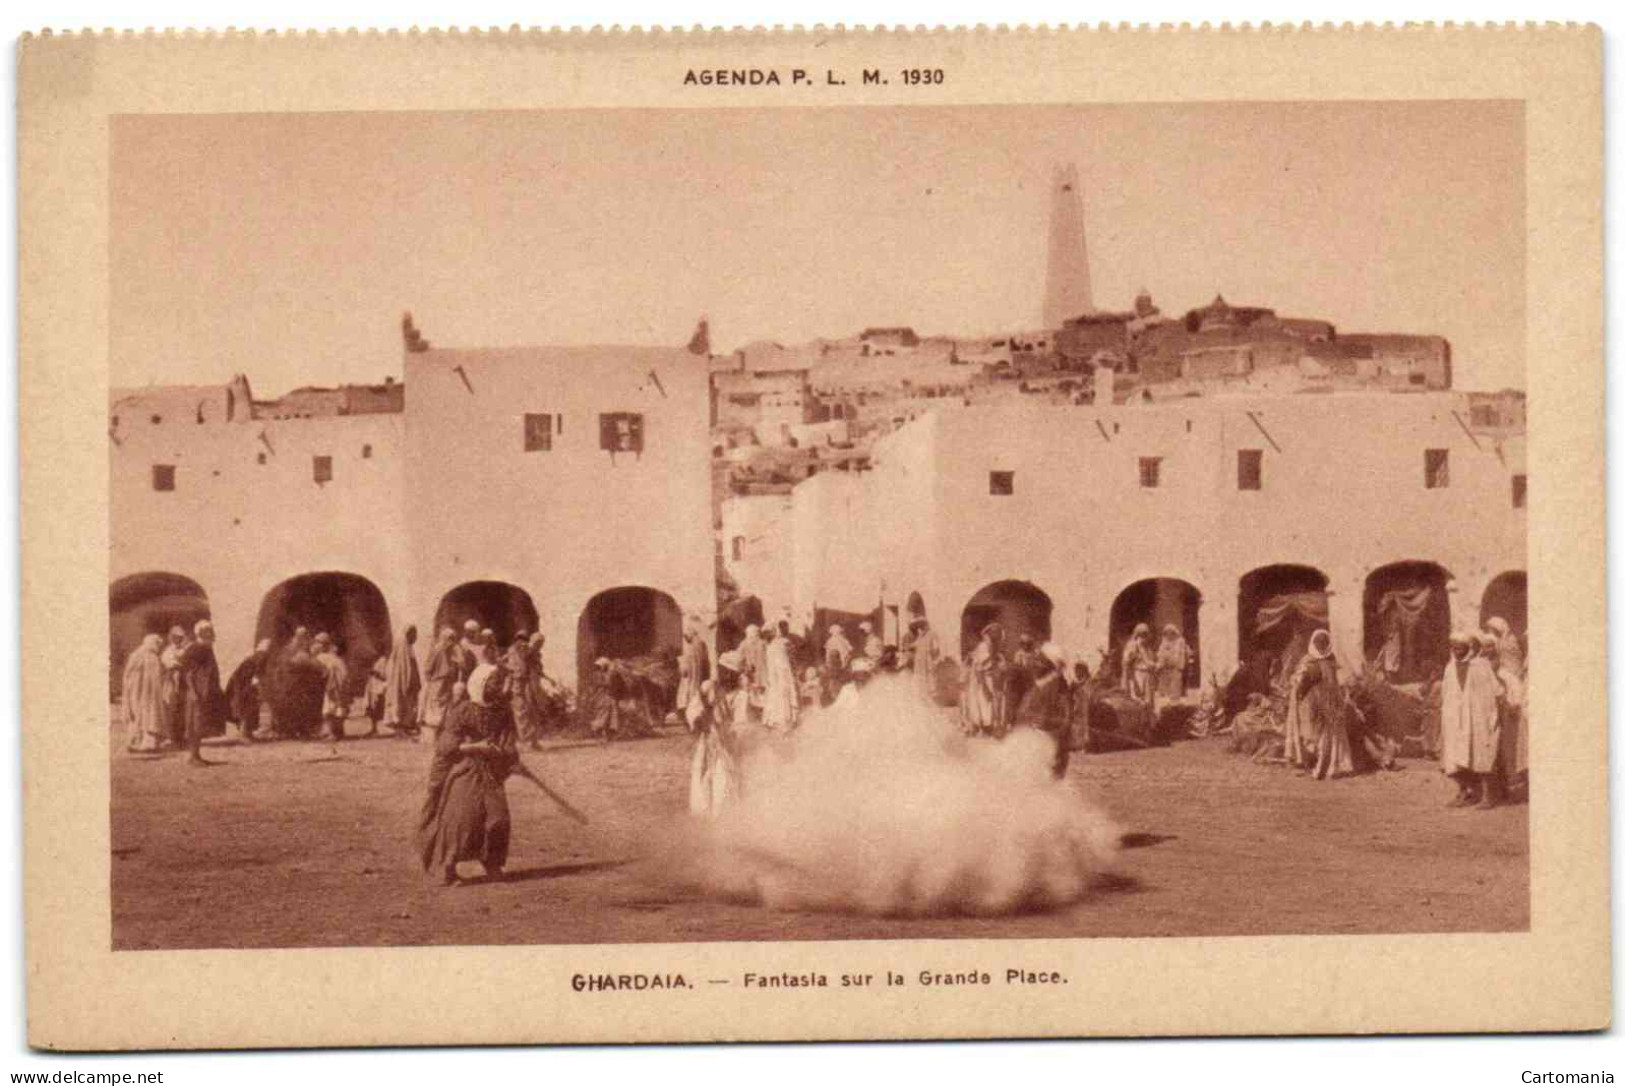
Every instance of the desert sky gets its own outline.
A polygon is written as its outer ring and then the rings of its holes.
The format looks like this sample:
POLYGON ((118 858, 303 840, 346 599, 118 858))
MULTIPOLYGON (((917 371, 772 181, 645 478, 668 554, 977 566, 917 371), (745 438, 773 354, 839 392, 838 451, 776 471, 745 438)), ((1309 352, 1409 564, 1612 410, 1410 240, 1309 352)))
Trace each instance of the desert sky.
POLYGON ((908 325, 923 333, 974 335, 1037 328, 1043 298, 1051 175, 1059 163, 1080 171, 1095 306, 1128 309, 1142 287, 1172 316, 1222 295, 1231 303, 1332 320, 1340 331, 1438 333, 1452 342, 1458 388, 1525 387, 1525 238, 1524 123, 1521 102, 1473 101, 797 109, 642 110, 119 116, 111 125, 111 383, 218 383, 241 371, 263 397, 303 385, 377 381, 401 373, 400 313, 410 309, 426 337, 438 345, 684 344, 702 313, 711 320, 713 349, 851 335, 869 325, 908 325))

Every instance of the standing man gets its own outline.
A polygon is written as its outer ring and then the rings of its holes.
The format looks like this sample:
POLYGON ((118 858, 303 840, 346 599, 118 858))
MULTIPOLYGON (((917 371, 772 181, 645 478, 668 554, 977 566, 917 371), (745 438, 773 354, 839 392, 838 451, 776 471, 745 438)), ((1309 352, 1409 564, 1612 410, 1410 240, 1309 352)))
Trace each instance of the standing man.
POLYGON ((209 764, 200 755, 201 740, 205 732, 212 733, 223 717, 224 696, 221 688, 219 668, 213 648, 214 636, 212 624, 207 620, 200 620, 194 628, 194 638, 183 652, 179 667, 183 697, 186 745, 188 750, 188 765, 205 766, 209 764))
POLYGON ((927 705, 935 705, 935 679, 941 656, 940 646, 937 637, 924 616, 915 616, 910 625, 912 639, 911 643, 912 663, 916 688, 920 698, 927 705))
POLYGON ((382 722, 398 735, 416 736, 418 729, 418 710, 421 702, 422 682, 420 670, 415 657, 416 627, 410 624, 395 644, 389 657, 384 681, 382 722))
POLYGON ((1508 738, 1515 742, 1516 736, 1507 732, 1504 720, 1507 689, 1497 673, 1498 659, 1497 637, 1490 633, 1479 633, 1476 638, 1477 652, 1469 663, 1468 704, 1473 726, 1473 771, 1478 774, 1481 795, 1478 808, 1491 809, 1504 803, 1504 781, 1508 762, 1506 744, 1508 738))
POLYGON ((454 688, 460 680, 460 648, 456 640, 456 632, 450 627, 444 627, 440 631, 426 664, 423 691, 423 704, 420 716, 423 730, 423 741, 433 747, 446 713, 453 701, 454 688))
POLYGON ((1184 699, 1186 691, 1185 679, 1190 657, 1189 646, 1178 627, 1171 623, 1164 626, 1157 656, 1156 692, 1159 703, 1184 699))
POLYGON ((701 685, 710 679, 710 662, 707 648, 695 624, 691 621, 685 628, 683 635, 683 644, 679 659, 679 683, 676 701, 676 712, 685 716, 690 702, 698 696, 701 685))
POLYGON ((1441 681, 1441 771, 1455 782, 1457 790, 1447 805, 1454 807, 1498 805, 1499 783, 1493 780, 1500 746, 1499 697, 1501 688, 1490 663, 1479 655, 1473 634, 1453 634, 1451 638, 1451 660, 1446 663, 1441 681))
POLYGON ((184 692, 181 669, 182 658, 189 644, 189 640, 183 628, 177 625, 172 627, 160 656, 163 673, 164 742, 175 749, 184 745, 184 692))
POLYGON ((438 875, 443 885, 457 885, 460 861, 479 861, 488 881, 502 881, 510 847, 511 822, 504 784, 516 761, 508 675, 504 668, 485 658, 477 663, 464 700, 458 701, 446 715, 429 773, 428 788, 418 825, 417 842, 423 870, 438 875))
POLYGON ((164 674, 161 658, 162 636, 157 633, 149 633, 127 660, 123 677, 121 708, 127 727, 127 749, 133 752, 146 753, 158 750, 163 734, 163 694, 164 674))
POLYGON ((962 728, 968 734, 1002 734, 1002 715, 999 710, 1000 678, 1004 663, 1000 648, 1003 630, 995 621, 984 627, 967 663, 965 684, 960 703, 962 728))
POLYGON ((536 664, 526 631, 520 631, 508 648, 502 663, 509 675, 509 697, 517 741, 536 747, 539 724, 539 709, 534 671, 536 664))
POLYGON ((316 661, 325 675, 322 703, 321 718, 333 740, 340 741, 345 738, 345 722, 349 714, 350 702, 350 688, 348 668, 342 658, 336 653, 334 644, 329 635, 324 632, 318 634, 312 645, 316 661))
POLYGON ((767 633, 763 722, 767 728, 787 732, 797 726, 799 711, 799 695, 793 666, 789 657, 788 624, 781 622, 777 635, 771 628, 767 633))
POLYGON ((1150 643, 1150 630, 1148 624, 1140 623, 1135 627, 1131 638, 1124 648, 1122 655, 1122 678, 1125 691, 1129 697, 1149 706, 1153 699, 1153 676, 1156 665, 1156 654, 1150 643))

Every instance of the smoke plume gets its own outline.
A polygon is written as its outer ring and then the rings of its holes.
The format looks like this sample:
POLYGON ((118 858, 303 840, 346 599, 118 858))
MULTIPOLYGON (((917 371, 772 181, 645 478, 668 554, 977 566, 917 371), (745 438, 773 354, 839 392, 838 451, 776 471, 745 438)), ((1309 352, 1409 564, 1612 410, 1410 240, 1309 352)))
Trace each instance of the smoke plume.
POLYGON ((1095 879, 1110 868, 1117 848, 1118 830, 1068 782, 1051 780, 1052 739, 1039 732, 1017 731, 1001 742, 965 739, 942 710, 925 707, 905 679, 878 679, 863 690, 856 704, 812 712, 789 739, 758 734, 744 756, 744 795, 717 818, 697 828, 684 857, 687 880, 711 894, 782 910, 837 910, 879 915, 995 914, 1065 905, 1086 895, 1095 879))

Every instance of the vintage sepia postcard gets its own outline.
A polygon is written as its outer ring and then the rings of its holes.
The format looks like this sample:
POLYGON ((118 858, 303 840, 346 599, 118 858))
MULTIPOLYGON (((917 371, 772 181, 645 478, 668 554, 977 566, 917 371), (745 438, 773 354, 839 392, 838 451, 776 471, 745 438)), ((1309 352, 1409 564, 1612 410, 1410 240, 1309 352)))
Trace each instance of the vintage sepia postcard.
POLYGON ((26 914, 30 1043, 60 1049, 1604 1029, 1610 1017, 1607 853, 1600 35, 1593 27, 1036 30, 29 36, 18 48, 26 914))

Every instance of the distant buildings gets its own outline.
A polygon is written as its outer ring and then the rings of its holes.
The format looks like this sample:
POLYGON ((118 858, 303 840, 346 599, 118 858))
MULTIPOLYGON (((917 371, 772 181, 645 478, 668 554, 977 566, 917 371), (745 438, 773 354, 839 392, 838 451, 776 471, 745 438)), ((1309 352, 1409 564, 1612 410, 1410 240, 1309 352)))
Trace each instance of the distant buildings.
POLYGON ((730 566, 741 592, 760 596, 765 612, 821 632, 825 615, 872 614, 895 639, 911 611, 926 614, 949 644, 967 651, 979 626, 996 618, 1013 632, 1058 640, 1095 666, 1097 650, 1115 650, 1136 622, 1179 626, 1207 671, 1226 674, 1259 651, 1279 651, 1292 625, 1275 622, 1283 606, 1329 625, 1346 666, 1357 666, 1387 633, 1386 593, 1425 590, 1429 621, 1414 645, 1431 668, 1453 623, 1475 629, 1488 614, 1501 614, 1521 632, 1526 624, 1527 484, 1524 436, 1498 413, 1521 399, 1436 391, 1410 395, 1350 392, 1327 396, 1242 394, 1093 407, 1020 402, 938 408, 875 442, 872 470, 857 474, 822 473, 796 486, 788 499, 724 501, 723 522, 733 539, 730 566))
POLYGON ((953 645, 990 620, 1088 652, 1115 647, 1136 621, 1179 625, 1207 671, 1225 672, 1283 635, 1260 616, 1295 609, 1329 624, 1340 651, 1357 662, 1388 629, 1390 593, 1425 594, 1429 621, 1415 643, 1431 666, 1449 626, 1500 613, 1522 631, 1526 614, 1524 394, 1455 391, 1450 344, 1438 335, 1341 333, 1331 322, 1215 300, 1170 319, 1143 289, 1127 311, 1093 309, 1076 171, 1055 176, 1044 327, 970 338, 925 335, 900 324, 792 346, 766 341, 714 356, 704 320, 686 348, 437 349, 403 319, 404 382, 296 390, 274 401, 254 401, 247 381, 115 391, 109 415, 112 653, 115 673, 142 633, 213 612, 228 665, 260 637, 285 638, 297 624, 334 633, 363 666, 409 621, 422 633, 472 616, 505 639, 521 628, 547 634, 549 666, 568 677, 597 657, 674 651, 685 616, 716 624, 720 583, 819 636, 832 616, 869 615, 896 641, 909 613, 926 613, 953 645))

